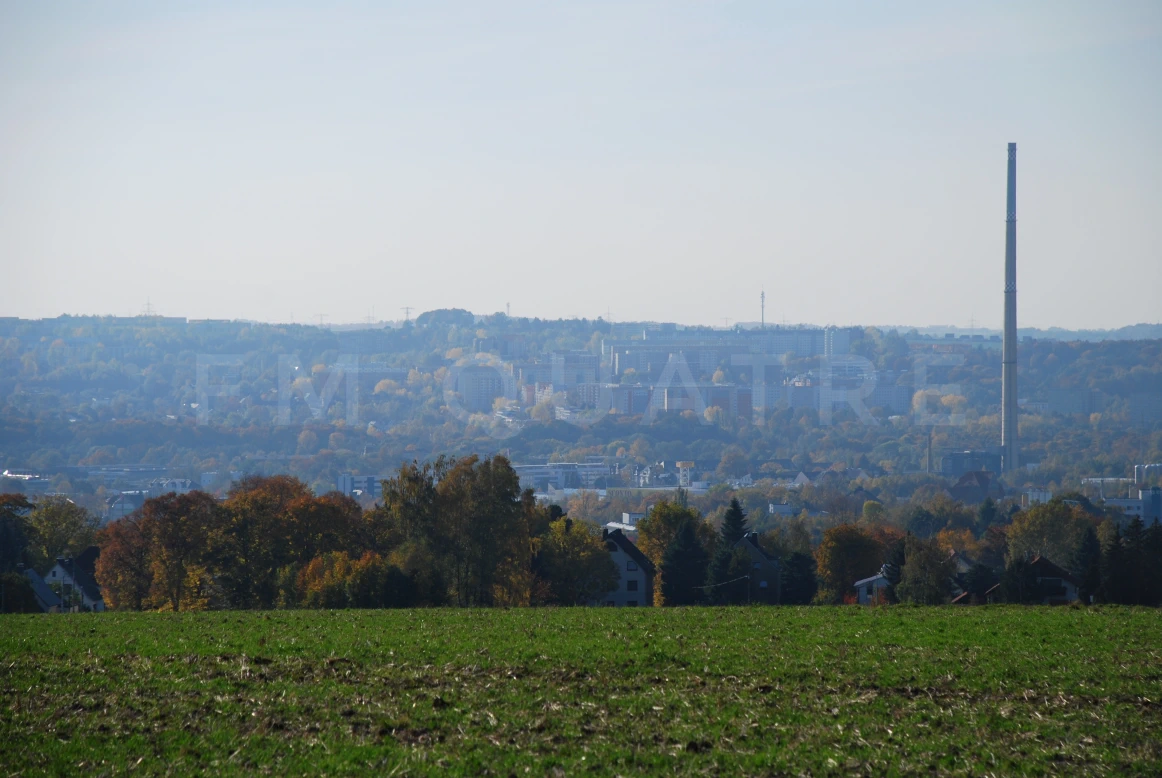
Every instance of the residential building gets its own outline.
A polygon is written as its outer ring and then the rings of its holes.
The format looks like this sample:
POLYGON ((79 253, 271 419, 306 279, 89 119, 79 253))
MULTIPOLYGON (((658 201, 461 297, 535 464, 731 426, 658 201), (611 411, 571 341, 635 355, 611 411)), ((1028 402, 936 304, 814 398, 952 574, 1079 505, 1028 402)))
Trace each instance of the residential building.
POLYGON ((953 499, 970 506, 980 504, 987 498, 999 499, 1004 496, 1004 491, 999 481, 995 479, 992 473, 985 471, 976 471, 966 473, 960 477, 956 484, 948 489, 949 494, 953 499))
POLYGON ((95 563, 100 552, 98 547, 91 546, 74 558, 57 557, 55 564, 44 580, 50 587, 55 584, 60 584, 61 598, 65 608, 79 606, 84 609, 99 612, 105 610, 105 605, 95 578, 95 563))
POLYGON ((992 473, 1001 473, 1001 453, 997 451, 970 450, 966 451, 949 453, 941 457, 940 470, 943 475, 955 478, 959 478, 967 473, 975 471, 986 471, 992 473))
POLYGON ((1070 573, 1039 554, 1028 563, 1034 571, 1042 596, 1041 604, 1048 605, 1059 605, 1077 601, 1079 597, 1079 582, 1070 573))
POLYGON ((1038 504, 1047 503, 1052 499, 1053 495, 1052 490, 1032 488, 1024 491, 1021 496, 1021 504, 1022 508, 1028 508, 1038 504))
POLYGON ((470 412, 491 412, 494 400, 500 397, 516 397, 514 381, 512 375, 505 372, 499 367, 487 365, 470 365, 457 368, 456 388, 461 397, 463 407, 470 412))
POLYGON ((168 478, 159 478, 151 480, 147 489, 149 497, 157 497, 168 493, 185 494, 195 489, 193 483, 190 479, 168 478))
POLYGON ((882 602, 886 602, 887 592, 890 583, 882 571, 875 575, 855 582, 854 587, 858 603, 862 605, 868 605, 882 602))
POLYGON ((668 411, 697 411, 700 405, 703 409, 714 407, 720 407, 729 418, 750 417, 752 410, 752 393, 750 387, 741 387, 731 384, 697 384, 692 386, 673 385, 659 388, 655 395, 658 401, 658 409, 668 411))
POLYGON ((1128 399, 1128 407, 1130 418, 1130 423, 1136 427, 1147 428, 1162 422, 1162 391, 1152 393, 1134 393, 1128 399))
POLYGON ((751 571, 749 583, 751 599, 776 605, 781 600, 780 571, 779 560, 765 552, 759 543, 759 535, 755 532, 748 532, 734 544, 734 548, 744 550, 750 558, 751 571))
POLYGON ((374 499, 380 499, 382 495, 382 482, 380 476, 364 475, 342 474, 337 477, 336 491, 348 496, 369 496, 374 499))
POLYGON ((636 385, 618 385, 611 388, 611 412, 626 415, 639 415, 647 412, 652 398, 652 388, 638 384, 636 385))
POLYGON ((617 588, 607 593, 599 600, 599 604, 611 607, 653 606, 653 587, 656 570, 653 564, 620 529, 609 530, 605 529, 602 534, 607 548, 619 572, 619 580, 617 588))
POLYGON ((113 521, 129 515, 141 508, 150 495, 148 491, 140 490, 124 491, 109 499, 105 514, 106 521, 113 521))
POLYGON ((864 407, 869 409, 876 408, 883 408, 891 414, 905 414, 912 408, 913 386, 877 383, 871 393, 862 400, 864 407))
POLYGON ((610 475, 612 471, 610 467, 602 462, 588 462, 584 463, 558 463, 515 465, 512 467, 519 477, 521 490, 532 489, 537 492, 544 492, 552 488, 561 490, 568 489, 595 489, 597 479, 610 475))
POLYGON ((1056 388, 1048 390, 1047 408, 1049 412, 1067 415, 1081 414, 1086 415, 1102 411, 1105 406, 1105 397, 1100 391, 1084 389, 1067 389, 1056 388))
POLYGON ((1105 500, 1105 506, 1117 508, 1128 518, 1139 518, 1148 525, 1155 520, 1162 521, 1162 490, 1158 486, 1147 490, 1139 489, 1137 498, 1111 498, 1105 500))
POLYGON ((51 589, 45 581, 35 570, 29 568, 22 571, 24 575, 28 580, 37 602, 42 612, 60 611, 62 603, 60 597, 51 589))
POLYGON ((570 351, 561 353, 552 353, 551 358, 551 380, 553 384, 563 389, 567 390, 579 384, 595 383, 598 379, 600 360, 599 355, 584 351, 570 351))
POLYGON ((230 471, 221 477, 219 471, 210 471, 200 474, 200 491, 212 492, 217 484, 224 488, 229 488, 230 485, 242 478, 242 471, 230 471))

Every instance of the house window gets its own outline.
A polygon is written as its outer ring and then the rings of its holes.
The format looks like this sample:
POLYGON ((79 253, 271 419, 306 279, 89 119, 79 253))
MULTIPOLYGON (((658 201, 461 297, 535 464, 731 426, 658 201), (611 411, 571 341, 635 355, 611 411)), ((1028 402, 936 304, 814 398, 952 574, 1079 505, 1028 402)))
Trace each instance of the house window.
POLYGON ((56 569, 51 572, 51 577, 55 578, 57 575, 56 569))
POLYGON ((626 606, 629 607, 636 607, 639 603, 635 600, 629 600, 631 601, 627 601, 626 606))
POLYGON ((760 589, 764 589, 768 588, 768 582, 765 580, 761 581, 760 582, 759 587, 760 589))
POLYGON ((753 565, 753 569, 755 570, 759 570, 760 568, 760 563, 756 562, 753 565))
POLYGON ((638 566, 636 562, 632 560, 629 560, 626 567, 627 571, 638 571, 638 566))
POLYGON ((626 582, 626 587, 627 591, 638 591, 638 585, 639 581, 635 579, 631 579, 626 582))
POLYGON ((866 595, 870 597, 873 593, 873 585, 869 584, 866 587, 866 595))

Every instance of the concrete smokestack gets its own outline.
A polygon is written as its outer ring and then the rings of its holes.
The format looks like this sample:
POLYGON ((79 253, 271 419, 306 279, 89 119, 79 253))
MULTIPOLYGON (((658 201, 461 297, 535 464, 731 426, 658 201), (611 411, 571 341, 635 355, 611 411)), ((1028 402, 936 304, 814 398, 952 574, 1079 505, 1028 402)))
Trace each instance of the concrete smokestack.
POLYGON ((1002 369, 1002 414, 1001 425, 1002 465, 1004 471, 1011 472, 1019 468, 1018 437, 1017 366, 1016 246, 1016 143, 1008 143, 1005 275, 1004 300, 1004 323, 1002 369))

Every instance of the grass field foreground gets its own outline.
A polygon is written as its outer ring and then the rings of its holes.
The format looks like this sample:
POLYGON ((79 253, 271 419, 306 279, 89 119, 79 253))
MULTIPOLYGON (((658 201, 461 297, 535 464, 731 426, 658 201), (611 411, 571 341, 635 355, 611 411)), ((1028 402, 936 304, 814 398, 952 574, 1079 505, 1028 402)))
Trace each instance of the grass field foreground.
POLYGON ((673 773, 686 774, 1081 774, 1162 775, 1162 611, 1124 608, 753 608, 211 612, 188 614, 108 614, 0 617, 0 764, 6 774, 193 774, 198 773, 551 775, 673 773))

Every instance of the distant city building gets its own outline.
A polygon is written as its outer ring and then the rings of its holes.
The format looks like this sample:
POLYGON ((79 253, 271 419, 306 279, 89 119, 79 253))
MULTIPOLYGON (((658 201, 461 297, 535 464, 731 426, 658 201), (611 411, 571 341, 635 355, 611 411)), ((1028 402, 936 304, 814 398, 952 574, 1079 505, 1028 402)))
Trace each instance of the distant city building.
POLYGON ((242 471, 230 471, 224 476, 220 476, 219 471, 209 471, 201 474, 199 480, 199 487, 201 491, 212 492, 217 485, 228 487, 236 481, 241 480, 242 476, 242 471))
POLYGON ((504 335, 481 338, 476 338, 473 343, 473 352, 478 353, 494 353, 506 360, 512 360, 521 358, 525 355, 526 345, 524 337, 518 334, 504 334, 504 335))
POLYGON ((904 414, 910 411, 912 404, 913 386, 877 383, 871 394, 861 400, 867 409, 882 408, 892 414, 904 414))
POLYGON ((1081 414, 1086 415, 1102 411, 1105 406, 1105 398, 1101 392, 1085 389, 1067 389, 1055 388, 1048 391, 1047 407, 1049 412, 1065 415, 1081 414))
POLYGON ((644 414, 649 408, 652 396, 652 387, 637 385, 618 385, 611 388, 611 412, 626 415, 637 415, 644 414))
POLYGON ((741 387, 731 384, 697 384, 693 386, 674 385, 660 388, 654 394, 655 402, 662 411, 696 411, 700 408, 720 407, 730 418, 749 417, 752 411, 752 393, 750 387, 741 387))
POLYGON ((585 351, 572 351, 561 353, 552 353, 551 358, 551 380, 554 385, 566 390, 579 384, 591 384, 597 381, 600 362, 598 355, 585 351))
POLYGON ((1136 517, 1141 519, 1148 525, 1155 520, 1162 521, 1162 490, 1158 486, 1147 490, 1139 490, 1137 498, 1110 498, 1105 500, 1105 506, 1117 509, 1130 518, 1136 517))
POLYGON ((342 474, 337 479, 336 491, 348 496, 367 496, 379 500, 382 496, 382 485, 380 476, 364 475, 342 474))
POLYGON ((986 471, 992 473, 1000 473, 1002 458, 999 452, 975 450, 950 453, 941 457, 940 470, 943 475, 956 478, 960 478, 967 473, 975 471, 986 471))
POLYGON ((1151 427, 1162 422, 1162 393, 1135 393, 1128 398, 1128 407, 1131 424, 1136 427, 1143 428, 1151 427))
POLYGON ((185 494, 195 489, 193 482, 189 479, 167 478, 161 478, 150 481, 147 491, 150 497, 157 497, 168 493, 185 494))
POLYGON ((619 376, 632 369, 642 379, 656 380, 672 357, 681 354, 696 377, 713 374, 719 364, 730 362, 732 356, 743 354, 762 354, 776 356, 792 353, 800 357, 837 356, 850 353, 851 330, 846 328, 782 327, 769 327, 757 329, 741 329, 724 332, 702 328, 680 329, 671 324, 644 328, 639 339, 607 338, 602 343, 602 356, 610 364, 613 375, 619 376))
POLYGON ((611 474, 611 467, 601 462, 589 463, 558 463, 515 465, 513 467, 519 478, 521 490, 532 489, 536 492, 547 492, 550 488, 559 490, 570 489, 595 489, 597 480, 611 474))
POLYGON ((955 485, 948 489, 950 496, 955 500, 967 506, 977 505, 983 502, 988 498, 999 499, 1004 496, 1004 491, 999 481, 995 478, 993 473, 986 471, 974 471, 963 474, 955 485))
POLYGON ((483 365, 470 365, 457 368, 456 383, 456 391, 461 395, 463 407, 470 412, 491 412, 495 399, 502 397, 516 398, 515 385, 512 376, 499 367, 483 365))
POLYGON ((122 492, 108 500, 105 516, 108 521, 113 521, 129 515, 141 508, 150 496, 149 492, 144 490, 133 490, 122 492))
POLYGON ((1021 496, 1021 504, 1022 508, 1028 508, 1038 504, 1048 503, 1052 499, 1053 494, 1050 490, 1042 489, 1026 489, 1021 496))

